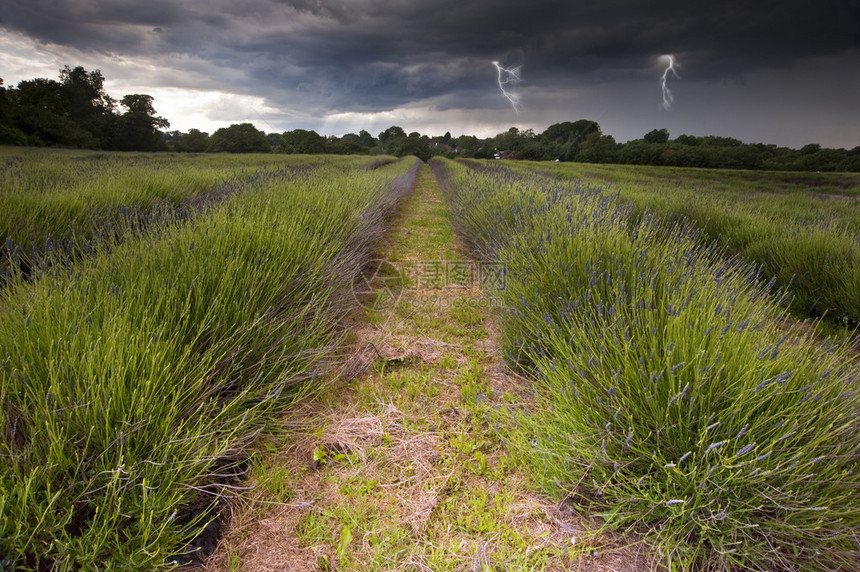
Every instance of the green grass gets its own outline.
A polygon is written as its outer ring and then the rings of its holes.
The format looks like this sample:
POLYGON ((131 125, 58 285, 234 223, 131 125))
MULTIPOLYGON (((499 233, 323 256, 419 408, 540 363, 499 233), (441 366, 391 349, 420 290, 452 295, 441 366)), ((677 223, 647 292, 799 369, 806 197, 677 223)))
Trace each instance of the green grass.
POLYGON ((183 220, 231 196, 271 182, 275 179, 287 180, 312 171, 314 166, 322 163, 347 169, 359 169, 371 163, 369 158, 251 155, 185 155, 129 153, 103 153, 48 149, 28 149, 0 147, 0 201, 4 206, 4 215, 0 220, 0 271, 22 266, 27 271, 43 262, 44 257, 77 257, 90 252, 101 243, 112 243, 150 224, 183 220))
POLYGON ((270 424, 274 412, 289 406, 335 360, 341 318, 350 309, 350 284, 375 248, 394 206, 411 185, 409 160, 371 171, 346 172, 336 163, 318 168, 306 181, 274 179, 180 225, 155 226, 107 252, 99 252, 66 271, 7 287, 0 310, 0 426, 6 428, 0 446, 0 554, 21 569, 77 570, 104 566, 148 570, 162 565, 168 555, 177 552, 186 533, 176 522, 177 513, 209 502, 235 483, 253 439, 270 424))
MULTIPOLYGON (((488 424, 503 377, 492 342, 487 348, 482 340, 491 328, 488 306, 468 303, 483 300, 480 290, 455 287, 425 290, 409 286, 397 306, 374 312, 372 322, 378 326, 369 333, 366 320, 356 329, 354 342, 359 350, 369 350, 370 340, 378 352, 365 373, 329 387, 325 393, 284 417, 285 436, 271 444, 272 455, 251 475, 248 507, 237 513, 213 566, 228 566, 231 552, 242 555, 237 568, 314 567, 341 570, 530 570, 572 568, 589 545, 547 516, 550 505, 539 497, 513 451, 505 447, 488 424), (310 459, 325 458, 325 462, 310 466, 310 459)), ((385 241, 404 264, 441 260, 464 260, 464 253, 458 249, 445 205, 428 175, 430 169, 422 169, 413 195, 405 202, 394 231, 385 241)))
POLYGON ((543 163, 512 164, 518 171, 533 169, 548 173, 560 180, 575 180, 580 184, 605 188, 640 213, 647 212, 664 220, 692 222, 710 240, 724 247, 730 255, 737 254, 763 268, 764 282, 774 277, 778 286, 790 291, 789 305, 800 316, 824 317, 833 322, 856 326, 860 321, 860 225, 860 176, 854 174, 721 171, 698 169, 543 163))
POLYGON ((681 225, 631 215, 613 195, 500 170, 477 172, 448 163, 450 201, 459 229, 482 256, 505 263, 510 276, 500 294, 507 304, 502 316, 503 346, 509 361, 533 377, 538 407, 533 412, 518 414, 510 438, 519 445, 546 491, 602 513, 608 525, 642 532, 668 564, 684 568, 777 570, 851 568, 857 560, 856 530, 860 523, 860 507, 857 502, 860 414, 857 390, 860 367, 851 348, 824 340, 815 331, 784 326, 791 321, 749 266, 727 262, 724 254, 681 225))

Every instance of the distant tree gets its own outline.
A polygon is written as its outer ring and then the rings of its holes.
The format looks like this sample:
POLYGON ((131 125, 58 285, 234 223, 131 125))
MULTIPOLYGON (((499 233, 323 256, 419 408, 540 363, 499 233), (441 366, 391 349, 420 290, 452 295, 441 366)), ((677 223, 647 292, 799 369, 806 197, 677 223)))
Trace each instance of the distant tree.
POLYGON ((56 115, 64 115, 64 109, 62 105, 62 97, 60 93, 61 84, 57 81, 44 78, 38 78, 30 80, 20 81, 17 87, 11 94, 16 104, 21 107, 28 108, 41 109, 49 113, 56 115))
POLYGON ((429 137, 423 136, 416 132, 412 132, 408 136, 397 138, 391 152, 398 157, 409 156, 411 155, 419 158, 423 161, 427 161, 430 156, 429 144, 430 142, 429 137))
POLYGON ((577 160, 582 143, 588 135, 595 132, 600 133, 600 128, 596 121, 583 119, 572 122, 564 122, 551 125, 540 135, 540 140, 547 154, 553 158, 566 161, 572 161, 577 160))
POLYGON ((278 149, 282 141, 282 135, 278 133, 273 133, 266 134, 266 138, 269 143, 271 151, 273 151, 278 149))
POLYGON ((541 135, 541 139, 545 144, 554 145, 562 145, 568 143, 572 137, 576 129, 574 126, 573 122, 567 121, 550 125, 541 135))
POLYGON ((515 152, 521 149, 524 145, 525 141, 517 127, 511 127, 508 131, 497 134, 493 139, 493 144, 496 150, 503 151, 510 151, 515 152))
POLYGON ((734 138, 719 136, 705 136, 700 138, 701 144, 703 145, 717 147, 740 147, 744 145, 742 141, 734 138))
POLYGON ((593 131, 587 135, 580 145, 579 150, 578 160, 583 162, 600 163, 609 163, 615 161, 617 145, 615 139, 609 135, 603 135, 598 131, 593 131))
POLYGON ((244 153, 265 153, 270 152, 270 146, 265 134, 250 123, 233 124, 226 128, 220 128, 213 133, 209 139, 209 146, 208 151, 213 152, 244 153))
POLYGON ((325 152, 335 154, 367 154, 370 152, 369 148, 361 145, 361 140, 360 136, 353 133, 348 133, 340 138, 334 137, 330 137, 327 142, 325 152))
POLYGON ((395 154, 395 148, 403 145, 402 140, 406 138, 407 136, 406 132, 399 126, 392 126, 387 129, 378 135, 378 139, 380 144, 386 153, 391 154, 395 154))
POLYGON ((668 162, 667 154, 664 151, 663 158, 664 162, 674 165, 684 167, 707 167, 709 163, 707 148, 699 147, 698 144, 693 145, 681 143, 674 143, 671 148, 672 158, 672 163, 668 162))
POLYGON ((676 142, 682 145, 691 146, 697 146, 699 143, 699 138, 691 135, 682 134, 675 139, 676 142))
POLYGON ((79 126, 66 112, 59 82, 42 78, 19 82, 17 89, 7 94, 13 104, 11 116, 13 126, 25 134, 29 145, 54 145, 70 147, 87 147, 94 148, 99 146, 99 142, 93 134, 79 126))
POLYGON ((155 151, 166 149, 166 145, 162 140, 158 129, 169 128, 169 123, 165 118, 157 116, 153 105, 153 97, 146 94, 131 94, 123 97, 120 103, 127 110, 119 118, 114 147, 120 150, 155 151))
POLYGON ((623 145, 618 152, 618 158, 621 163, 640 165, 659 165, 661 160, 661 155, 665 147, 664 144, 648 143, 641 139, 630 141, 623 145))
POLYGON ((326 139, 312 130, 297 129, 284 132, 281 138, 281 142, 278 148, 279 152, 294 154, 320 154, 326 152, 326 139))
POLYGON ((27 142, 27 136, 16 127, 14 126, 11 113, 12 105, 7 98, 6 90, 3 79, 0 77, 0 145, 25 145, 27 142))
POLYGON ((399 126, 391 126, 379 134, 378 137, 379 141, 383 143, 391 139, 394 139, 406 136, 406 132, 399 126))
POLYGON ((492 138, 480 139, 472 135, 463 135, 454 140, 455 144, 459 151, 458 156, 466 158, 488 159, 493 157, 494 148, 492 138))
POLYGON ((361 130, 359 133, 359 142, 363 147, 372 148, 376 145, 377 142, 370 133, 365 130, 361 130))
POLYGON ((107 146, 112 138, 114 127, 116 101, 107 94, 104 89, 105 78, 99 69, 88 73, 81 65, 71 69, 67 64, 60 73, 60 87, 59 91, 64 114, 71 119, 80 127, 90 132, 99 142, 101 146, 107 146))
POLYGON ((659 129, 655 129, 645 134, 643 140, 647 143, 663 144, 669 142, 669 131, 664 128, 659 129))
POLYGON ((171 149, 177 152, 200 153, 207 151, 209 143, 209 134, 193 128, 185 134, 179 132, 175 132, 170 142, 171 149))
POLYGON ((20 82, 17 89, 7 94, 9 106, 5 123, 26 135, 28 143, 38 145, 56 145, 76 147, 109 147, 115 126, 115 101, 104 92, 104 78, 100 71, 88 72, 81 66, 73 68, 66 66, 60 72, 60 82, 42 78, 20 82))
POLYGON ((545 148, 538 141, 533 141, 525 144, 521 149, 516 152, 516 159, 537 161, 550 159, 550 157, 545 148))

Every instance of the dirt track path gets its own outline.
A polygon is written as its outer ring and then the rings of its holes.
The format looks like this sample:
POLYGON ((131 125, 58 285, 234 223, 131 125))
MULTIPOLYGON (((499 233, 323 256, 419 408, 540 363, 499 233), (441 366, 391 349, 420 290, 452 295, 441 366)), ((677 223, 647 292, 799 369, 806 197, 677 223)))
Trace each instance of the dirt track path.
POLYGON ((634 547, 620 547, 588 533, 589 523, 537 495, 515 456, 493 430, 492 412, 505 402, 522 403, 524 383, 502 368, 490 310, 492 301, 479 286, 480 274, 498 270, 473 263, 462 250, 429 167, 424 166, 383 250, 388 262, 408 277, 404 289, 390 288, 391 277, 382 272, 375 282, 382 287, 379 296, 365 300, 366 311, 356 318, 352 343, 355 351, 343 374, 323 394, 302 404, 283 420, 284 436, 266 442, 270 455, 253 467, 242 502, 234 503, 232 522, 206 570, 278 571, 291 570, 519 570, 526 569, 641 570, 649 568, 634 547))

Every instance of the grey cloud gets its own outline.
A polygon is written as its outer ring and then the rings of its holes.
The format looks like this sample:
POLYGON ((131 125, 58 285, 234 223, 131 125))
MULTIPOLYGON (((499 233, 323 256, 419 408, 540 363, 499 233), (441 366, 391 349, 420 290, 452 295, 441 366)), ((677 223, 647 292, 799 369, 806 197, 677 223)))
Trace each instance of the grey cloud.
MULTIPOLYGON (((34 0, 3 7, 0 26, 43 42, 85 52, 144 58, 171 68, 180 75, 190 55, 197 75, 208 69, 215 85, 225 69, 223 90, 262 96, 275 106, 286 102, 311 114, 346 111, 380 111, 429 100, 445 109, 505 108, 507 103, 491 96, 496 74, 490 61, 523 64, 523 89, 542 89, 558 93, 607 83, 654 82, 660 53, 676 54, 685 83, 738 82, 765 69, 789 69, 808 57, 836 56, 860 45, 860 0, 776 1, 731 0, 697 4, 676 0, 644 3, 637 0, 612 0, 597 2, 534 0, 439 0, 433 1, 367 0, 165 0, 34 0)), ((848 92, 856 88, 857 80, 846 79, 848 92)))

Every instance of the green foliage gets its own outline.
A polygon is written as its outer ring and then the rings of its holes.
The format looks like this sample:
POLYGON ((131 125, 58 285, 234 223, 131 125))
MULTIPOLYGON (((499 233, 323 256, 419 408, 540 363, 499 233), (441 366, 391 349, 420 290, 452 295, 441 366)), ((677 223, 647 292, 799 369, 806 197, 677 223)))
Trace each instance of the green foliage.
MULTIPOLYGON (((155 222, 179 220, 246 189, 260 179, 277 176, 285 167, 264 156, 242 157, 181 157, 98 153, 58 150, 26 150, 7 148, 0 150, 0 200, 4 205, 4 216, 0 218, 0 274, 6 274, 11 267, 32 268, 43 264, 56 265, 60 258, 77 258, 94 250, 96 246, 107 247, 155 222)), ((293 160, 282 176, 308 168, 304 160, 293 160)))
POLYGON ((596 122, 588 120, 579 120, 574 122, 564 122, 551 125, 541 134, 540 138, 548 154, 553 158, 565 161, 577 160, 580 150, 580 146, 586 137, 594 133, 600 134, 600 128, 596 122))
POLYGON ((6 428, 0 441, 0 553, 19 569, 81 570, 95 568, 152 569, 180 547, 185 533, 175 514, 224 493, 256 435, 265 430, 274 413, 290 405, 329 366, 339 334, 339 321, 350 310, 348 290, 383 232, 385 219, 409 184, 406 162, 374 170, 345 170, 334 162, 300 178, 292 172, 257 180, 256 185, 183 224, 161 224, 107 252, 103 251, 65 271, 7 287, 0 302, 0 425, 6 428))
POLYGON ((169 126, 164 118, 154 116, 151 96, 143 94, 126 95, 121 103, 128 110, 120 116, 116 112, 116 101, 104 91, 105 78, 98 69, 88 73, 81 65, 74 68, 67 66, 60 72, 60 81, 39 78, 20 82, 16 89, 5 90, 0 105, 0 143, 40 146, 49 145, 72 147, 151 151, 163 149, 158 130, 169 126))
POLYGON ((115 110, 117 102, 104 92, 104 78, 99 70, 88 72, 79 66, 72 69, 67 66, 61 71, 60 82, 41 78, 20 82, 16 89, 0 88, 0 144, 156 151, 170 149, 181 152, 221 152, 242 153, 279 151, 285 153, 310 154, 388 154, 400 157, 414 155, 425 161, 432 156, 472 158, 491 158, 495 156, 528 160, 547 160, 721 168, 835 171, 860 171, 860 150, 824 149, 818 144, 808 144, 798 151, 773 145, 749 144, 727 137, 682 135, 672 142, 665 128, 651 130, 641 138, 619 145, 611 136, 603 135, 597 122, 585 119, 552 124, 541 134, 513 127, 493 137, 482 139, 467 135, 454 139, 449 133, 434 138, 415 132, 407 134, 402 127, 393 126, 380 133, 377 141, 365 130, 340 137, 324 137, 313 131, 297 129, 282 134, 264 134, 250 124, 236 124, 217 130, 210 138, 194 128, 184 135, 177 132, 162 134, 159 130, 169 127, 166 119, 156 116, 151 95, 128 94, 120 101, 127 111, 120 115, 115 110))
POLYGON ((855 264, 860 256, 860 213, 857 208, 860 180, 856 175, 810 174, 802 177, 786 172, 757 173, 737 171, 711 171, 687 169, 603 167, 559 164, 540 168, 561 178, 586 179, 613 186, 621 198, 640 214, 649 211, 669 220, 692 223, 712 241, 761 266, 764 281, 774 280, 776 285, 790 292, 789 306, 801 317, 825 317, 833 323, 860 324, 860 265, 855 264))
POLYGON ((430 149, 430 138, 424 135, 414 132, 407 134, 400 126, 392 126, 379 134, 378 139, 381 146, 385 153, 400 157, 409 156, 415 156, 425 161, 431 156, 430 149))
POLYGON ((617 153, 617 144, 612 136, 606 135, 602 135, 598 130, 590 133, 583 139, 576 156, 579 161, 594 163, 612 163, 616 159, 617 153))
POLYGON ((4 125, 0 125, 0 145, 7 145, 22 146, 27 144, 28 140, 26 134, 15 127, 4 125))
POLYGON ((296 129, 296 130, 284 132, 281 137, 281 141, 278 147, 278 152, 305 154, 317 154, 326 152, 326 140, 321 136, 312 130, 296 129))
POLYGON ((159 130, 169 127, 169 122, 164 118, 155 116, 152 97, 145 94, 132 94, 122 98, 121 105, 128 110, 118 118, 117 131, 113 148, 120 150, 158 151, 167 149, 161 138, 159 130))
POLYGON ((209 139, 208 152, 247 153, 269 153, 271 149, 265 134, 250 123, 233 124, 225 128, 220 128, 213 133, 209 139))
POLYGON ((192 153, 203 153, 209 148, 209 134, 193 128, 186 133, 176 131, 169 133, 167 139, 169 147, 172 151, 192 153))
POLYGON ((669 138, 669 134, 668 129, 663 128, 659 129, 655 129, 647 133, 642 139, 647 143, 664 144, 668 142, 669 138))
POLYGON ((453 139, 449 133, 434 138, 415 132, 407 134, 402 127, 393 126, 380 133, 377 141, 366 131, 341 137, 324 137, 313 131, 297 129, 282 134, 264 134, 250 124, 236 124, 217 130, 210 138, 193 128, 187 135, 160 133, 170 125, 166 119, 156 116, 151 95, 128 94, 120 100, 127 112, 116 114, 116 101, 104 92, 104 78, 99 70, 88 72, 83 68, 65 66, 58 81, 41 78, 20 82, 16 89, 6 89, 0 83, 0 144, 156 151, 170 149, 181 152, 227 152, 236 153, 269 152, 274 149, 284 153, 313 154, 388 154, 400 157, 413 155, 425 160, 437 155, 467 158, 492 158, 496 156, 528 160, 546 160, 719 168, 836 171, 860 171, 860 149, 823 149, 819 144, 808 144, 798 151, 773 145, 747 144, 729 137, 682 135, 672 142, 666 128, 654 129, 639 139, 618 145, 611 136, 603 135, 597 122, 585 119, 552 124, 541 134, 513 127, 493 137, 482 139, 466 135, 453 139))
POLYGON ((509 361, 534 377, 538 409, 518 417, 521 433, 516 439, 547 491, 602 510, 608 525, 642 531, 671 565, 685 568, 778 570, 851 568, 857 560, 856 530, 860 523, 857 431, 860 427, 860 400, 856 388, 860 367, 850 347, 821 339, 817 332, 791 327, 783 309, 755 279, 754 269, 725 261, 722 251, 706 245, 685 227, 637 215, 604 192, 498 170, 469 171, 449 166, 452 182, 449 200, 460 228, 481 255, 506 263, 509 279, 500 294, 509 308, 502 316, 503 348, 509 361))

